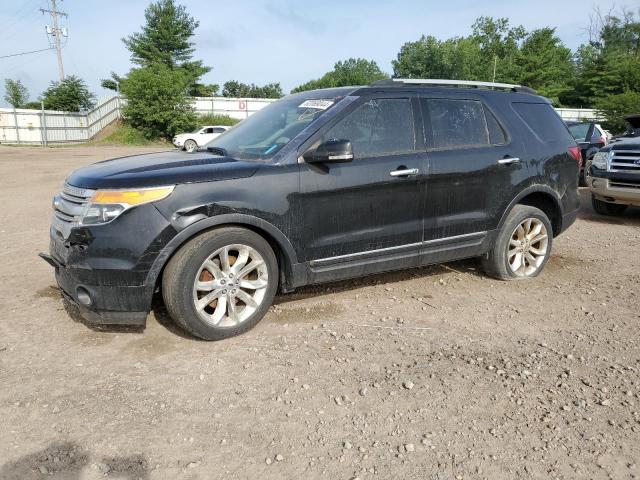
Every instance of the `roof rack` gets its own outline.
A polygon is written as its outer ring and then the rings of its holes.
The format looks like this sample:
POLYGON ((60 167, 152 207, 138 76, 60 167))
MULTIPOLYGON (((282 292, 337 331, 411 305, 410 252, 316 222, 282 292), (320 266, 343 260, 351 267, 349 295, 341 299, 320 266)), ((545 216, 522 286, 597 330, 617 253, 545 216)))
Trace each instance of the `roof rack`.
POLYGON ((533 94, 537 94, 537 92, 529 87, 513 84, 460 80, 438 79, 416 79, 394 78, 390 79, 377 81, 372 83, 371 86, 390 86, 413 85, 448 86, 449 87, 466 87, 511 90, 510 91, 533 94))

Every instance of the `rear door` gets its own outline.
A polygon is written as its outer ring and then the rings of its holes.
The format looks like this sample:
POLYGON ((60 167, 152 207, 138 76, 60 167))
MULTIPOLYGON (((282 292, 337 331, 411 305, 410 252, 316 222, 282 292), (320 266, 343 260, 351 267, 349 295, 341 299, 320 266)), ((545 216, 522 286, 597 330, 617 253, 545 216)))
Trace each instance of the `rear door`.
POLYGON ((346 139, 352 142, 355 159, 349 162, 314 165, 304 163, 300 164, 300 218, 304 227, 300 229, 308 259, 314 268, 358 261, 362 264, 388 260, 389 256, 397 256, 395 265, 380 265, 380 269, 402 268, 416 264, 423 232, 424 183, 426 164, 422 131, 419 135, 415 125, 420 124, 418 103, 409 96, 396 95, 387 97, 382 95, 375 98, 363 98, 325 127, 308 142, 315 146, 329 139, 346 139))
POLYGON ((495 228, 503 211, 505 200, 511 198, 512 192, 526 171, 526 165, 520 154, 522 145, 509 135, 503 125, 498 121, 497 116, 480 98, 475 96, 450 98, 436 95, 421 98, 429 162, 429 168, 426 189, 425 222, 425 241, 450 240, 455 243, 460 239, 477 237, 481 240, 485 233, 495 228))

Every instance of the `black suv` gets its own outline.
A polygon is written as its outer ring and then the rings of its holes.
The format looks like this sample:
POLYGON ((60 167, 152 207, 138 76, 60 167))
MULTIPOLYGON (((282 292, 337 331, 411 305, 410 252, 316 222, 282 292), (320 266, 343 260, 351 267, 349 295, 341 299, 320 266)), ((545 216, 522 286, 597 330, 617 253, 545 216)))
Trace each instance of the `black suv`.
POLYGON ((552 240, 574 222, 579 204, 577 185, 580 154, 575 141, 548 101, 525 87, 504 84, 400 79, 377 82, 370 86, 317 90, 290 95, 268 106, 212 141, 205 152, 191 154, 173 151, 113 159, 75 170, 53 202, 50 255, 41 254, 55 269, 57 282, 67 298, 79 305, 87 318, 103 323, 144 325, 154 292, 160 290, 171 318, 191 333, 205 339, 223 339, 250 329, 265 315, 277 291, 290 292, 297 287, 471 257, 480 257, 488 274, 503 280, 530 278, 539 274, 550 255, 552 240))

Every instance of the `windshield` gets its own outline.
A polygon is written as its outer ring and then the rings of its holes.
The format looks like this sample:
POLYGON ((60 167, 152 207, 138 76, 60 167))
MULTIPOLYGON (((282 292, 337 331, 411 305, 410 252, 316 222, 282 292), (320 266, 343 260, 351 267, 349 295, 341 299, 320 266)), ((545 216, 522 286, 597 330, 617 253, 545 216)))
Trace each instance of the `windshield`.
POLYGON ((207 148, 219 148, 224 154, 234 158, 246 160, 264 160, 272 157, 306 127, 328 109, 334 105, 339 98, 329 98, 319 99, 296 95, 275 102, 260 110, 224 134, 208 143, 207 148))

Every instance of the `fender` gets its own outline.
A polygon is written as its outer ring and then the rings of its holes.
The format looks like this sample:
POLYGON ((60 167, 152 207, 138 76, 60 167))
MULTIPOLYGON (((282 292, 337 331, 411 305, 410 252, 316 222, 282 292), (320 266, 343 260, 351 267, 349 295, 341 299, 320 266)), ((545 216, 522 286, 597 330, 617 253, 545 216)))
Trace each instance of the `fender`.
POLYGON ((523 198, 532 193, 543 193, 549 195, 553 200, 560 213, 560 222, 564 214, 562 203, 558 194, 548 186, 540 184, 534 184, 519 192, 509 204, 503 213, 497 227, 497 231, 500 231, 508 215, 516 204, 523 198))
POLYGON ((176 236, 172 238, 160 252, 154 261, 145 279, 145 285, 150 286, 154 286, 161 271, 171 255, 187 241, 197 234, 210 228, 222 225, 241 225, 253 226, 263 230, 269 234, 276 242, 283 252, 287 266, 290 267, 297 263, 297 256, 293 247, 284 233, 275 226, 268 222, 260 218, 249 215, 236 213, 229 213, 206 218, 198 221, 181 230, 176 236))

